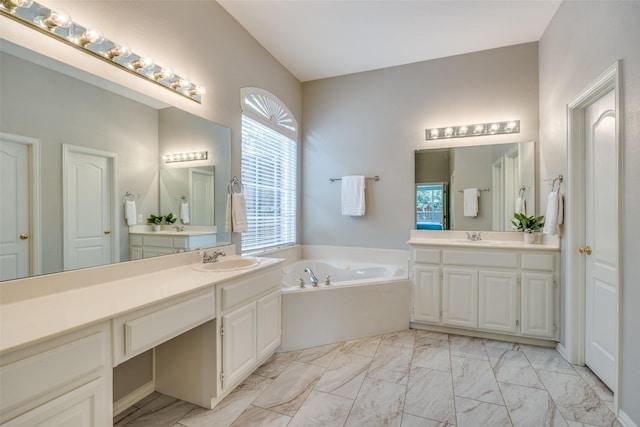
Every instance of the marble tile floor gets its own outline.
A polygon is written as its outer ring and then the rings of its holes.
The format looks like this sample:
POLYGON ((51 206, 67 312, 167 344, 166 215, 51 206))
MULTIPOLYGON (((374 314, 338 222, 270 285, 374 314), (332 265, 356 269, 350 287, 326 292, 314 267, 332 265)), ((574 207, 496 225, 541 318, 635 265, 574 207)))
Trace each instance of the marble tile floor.
POLYGON ((405 331, 303 350, 276 354, 233 391, 212 411, 157 393, 148 396, 115 418, 113 426, 186 427, 313 427, 364 427, 387 426, 403 427, 468 426, 565 427, 620 426, 613 413, 613 395, 588 368, 570 365, 553 349, 410 329, 405 331))

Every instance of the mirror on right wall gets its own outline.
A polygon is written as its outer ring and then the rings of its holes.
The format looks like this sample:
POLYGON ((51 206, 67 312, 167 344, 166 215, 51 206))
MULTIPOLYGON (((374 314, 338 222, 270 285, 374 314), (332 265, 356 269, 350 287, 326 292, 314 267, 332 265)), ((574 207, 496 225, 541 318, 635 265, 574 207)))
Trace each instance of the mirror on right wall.
POLYGON ((511 223, 514 212, 518 209, 527 215, 536 214, 535 183, 535 141, 515 143, 415 150, 415 228, 430 230, 501 231, 513 231, 511 223), (464 205, 464 193, 466 189, 478 189, 477 209, 465 212, 464 205))

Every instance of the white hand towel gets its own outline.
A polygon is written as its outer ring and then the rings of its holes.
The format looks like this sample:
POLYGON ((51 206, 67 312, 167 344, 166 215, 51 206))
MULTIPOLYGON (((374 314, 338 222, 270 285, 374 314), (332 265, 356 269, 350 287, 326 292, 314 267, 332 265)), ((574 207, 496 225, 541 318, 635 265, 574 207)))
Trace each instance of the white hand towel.
POLYGON ((563 207, 560 206, 562 202, 561 197, 557 191, 549 193, 548 197, 546 214, 545 215, 545 224, 543 230, 543 234, 557 235, 557 225, 559 224, 558 220, 560 217, 560 212, 563 211, 563 207))
POLYGON ((126 200, 125 203, 125 218, 129 226, 136 225, 137 223, 137 215, 136 202, 134 201, 126 200))
POLYGON ((463 194, 464 204, 464 217, 476 217, 478 214, 478 200, 480 192, 477 188, 468 188, 464 190, 463 194))
POLYGON ((519 197, 515 199, 514 213, 519 213, 525 215, 526 215, 526 202, 524 198, 523 197, 519 197))
POLYGON ((231 216, 232 208, 232 197, 230 193, 228 193, 227 196, 226 204, 225 217, 225 231, 227 232, 231 232, 232 230, 232 220, 231 216))
POLYGON ((180 208, 180 215, 182 223, 183 224, 188 224, 190 223, 190 219, 189 206, 188 202, 182 202, 180 208))
POLYGON ((349 216, 363 216, 365 213, 365 176, 344 176, 341 179, 342 188, 341 186, 342 195, 341 199, 342 215, 349 216))
POLYGON ((232 232, 245 232, 248 228, 246 206, 245 199, 243 193, 232 193, 232 232))

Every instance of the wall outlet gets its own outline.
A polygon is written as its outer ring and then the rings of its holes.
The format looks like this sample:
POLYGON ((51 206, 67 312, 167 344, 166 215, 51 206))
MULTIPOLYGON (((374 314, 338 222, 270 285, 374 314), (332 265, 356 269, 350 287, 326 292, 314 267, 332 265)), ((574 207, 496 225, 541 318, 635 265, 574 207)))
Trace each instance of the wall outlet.
POLYGON ((137 218, 137 222, 142 222, 143 220, 143 216, 140 214, 138 214, 137 218))

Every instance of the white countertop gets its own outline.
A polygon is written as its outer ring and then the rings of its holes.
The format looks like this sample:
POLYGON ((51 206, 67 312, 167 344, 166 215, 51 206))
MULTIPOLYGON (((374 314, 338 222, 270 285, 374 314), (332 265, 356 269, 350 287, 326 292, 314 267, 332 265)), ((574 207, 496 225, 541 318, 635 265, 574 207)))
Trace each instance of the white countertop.
MULTIPOLYGON (((193 264, 158 269, 152 272, 143 272, 126 277, 92 284, 87 286, 79 283, 77 287, 35 296, 33 289, 27 291, 30 295, 24 298, 16 297, 14 291, 8 292, 8 298, 3 298, 0 308, 0 354, 4 352, 81 327, 118 316, 126 312, 225 281, 250 274, 281 263, 283 259, 259 258, 259 265, 248 269, 223 272, 205 272, 196 270, 193 264)), ((68 276, 67 280, 73 280, 74 274, 79 278, 85 277, 89 269, 59 273, 68 276)), ((117 268, 118 265, 94 267, 94 270, 117 268)), ((41 276, 30 280, 39 279, 46 283, 47 276, 41 276)))
POLYGON ((502 249, 512 249, 546 251, 560 251, 560 242, 558 236, 539 235, 540 243, 529 244, 525 244, 522 233, 512 232, 482 232, 482 240, 478 241, 467 241, 465 231, 442 231, 420 230, 412 230, 408 244, 411 245, 420 245, 443 246, 470 249, 476 248, 501 250, 502 249))

